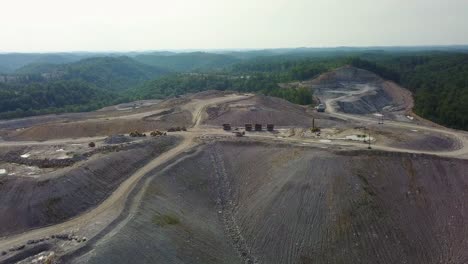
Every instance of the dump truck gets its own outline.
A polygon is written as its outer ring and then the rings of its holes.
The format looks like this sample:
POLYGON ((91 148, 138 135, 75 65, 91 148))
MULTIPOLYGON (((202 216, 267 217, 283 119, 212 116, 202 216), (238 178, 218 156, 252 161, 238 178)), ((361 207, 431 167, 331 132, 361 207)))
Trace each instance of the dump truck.
POLYGON ((231 125, 229 124, 223 124, 222 127, 223 125, 223 130, 227 131, 231 130, 231 125))
POLYGON ((271 131, 270 132, 274 130, 274 124, 267 124, 267 131, 271 131))
POLYGON ((252 124, 245 124, 245 131, 252 131, 252 124))
POLYGON ((255 124, 255 131, 262 131, 262 124, 255 124))

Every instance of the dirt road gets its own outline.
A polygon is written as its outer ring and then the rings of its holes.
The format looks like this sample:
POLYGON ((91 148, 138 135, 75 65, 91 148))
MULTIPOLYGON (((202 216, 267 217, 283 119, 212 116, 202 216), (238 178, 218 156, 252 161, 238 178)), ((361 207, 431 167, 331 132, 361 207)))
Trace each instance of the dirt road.
MULTIPOLYGON (((447 151, 419 151, 402 148, 397 148, 386 146, 381 146, 377 145, 373 147, 376 149, 388 151, 402 152, 431 154, 435 155, 451 157, 468 158, 468 133, 462 131, 446 128, 432 127, 409 123, 387 120, 384 125, 396 128, 404 128, 409 130, 413 129, 413 130, 434 132, 452 136, 458 141, 460 148, 447 151)), ((348 94, 341 97, 325 100, 327 112, 331 115, 346 120, 352 120, 368 124, 376 124, 376 119, 364 116, 348 114, 337 111, 334 103, 342 98, 347 98, 348 94)), ((355 96, 358 94, 354 92, 351 96, 355 96)), ((368 92, 364 88, 361 92, 368 92)))
MULTIPOLYGON (((108 215, 108 211, 122 211, 129 194, 144 175, 159 166, 169 161, 178 155, 190 149, 196 145, 194 138, 206 132, 198 128, 202 121, 204 109, 208 106, 231 101, 241 100, 250 97, 243 95, 231 95, 222 97, 205 100, 197 100, 189 105, 188 109, 192 111, 195 131, 192 133, 178 133, 179 136, 183 137, 183 141, 177 146, 159 156, 141 168, 129 178, 120 185, 118 189, 113 192, 112 195, 97 207, 77 217, 57 225, 32 230, 21 234, 0 239, 0 249, 7 249, 15 245, 23 243, 32 238, 36 238, 45 237, 60 233, 66 233, 67 231, 81 229, 93 223, 97 217, 108 215)), ((0 146, 6 146, 22 144, 28 145, 35 144, 51 144, 85 142, 91 138, 85 138, 83 139, 75 139, 57 140, 42 142, 0 142, 0 146)))
POLYGON ((24 242, 32 238, 37 238, 49 236, 60 233, 66 233, 70 230, 74 230, 83 228, 92 223, 100 216, 106 216, 108 210, 116 210, 121 211, 129 194, 141 178, 146 174, 155 168, 169 161, 181 153, 196 145, 197 144, 193 141, 195 134, 185 133, 187 134, 181 134, 183 141, 176 147, 162 154, 141 168, 129 178, 120 185, 118 189, 113 192, 112 195, 97 207, 75 218, 59 224, 26 232, 22 234, 4 238, 0 240, 0 248, 5 249, 24 242))
MULTIPOLYGON (((15 245, 24 243, 28 240, 52 235, 78 229, 84 228, 95 222, 97 218, 106 217, 110 211, 115 212, 121 212, 130 193, 145 174, 165 163, 170 161, 178 155, 192 148, 198 144, 193 139, 205 135, 213 135, 223 133, 218 129, 213 129, 202 127, 201 124, 206 114, 206 108, 212 105, 242 100, 247 98, 251 95, 231 95, 203 100, 197 99, 183 107, 192 112, 193 118, 193 127, 189 132, 177 134, 184 139, 178 146, 159 156, 141 168, 129 178, 121 184, 117 190, 107 199, 101 204, 95 208, 77 217, 56 225, 29 231, 21 234, 0 239, 0 249, 4 250, 15 245)), ((416 129, 437 132, 450 135, 456 138, 460 141, 461 148, 456 150, 439 152, 432 151, 416 151, 408 149, 377 145, 372 146, 375 149, 389 151, 432 154, 436 155, 465 158, 468 157, 468 138, 467 133, 448 129, 435 128, 393 121, 387 121, 385 125, 400 128, 416 129)), ((349 146, 363 147, 362 143, 353 142, 333 141, 328 143, 320 142, 316 140, 291 138, 276 138, 274 135, 252 135, 252 137, 266 137, 282 141, 349 146)), ((374 123, 377 121, 368 117, 346 114, 337 112, 332 103, 334 99, 326 100, 327 111, 333 116, 343 119, 350 119, 365 123, 374 123)), ((20 142, 19 144, 52 144, 78 142, 85 142, 91 139, 88 138, 84 139, 75 139, 59 140, 43 142, 20 142)), ((0 142, 0 146, 18 145, 19 142, 0 142)))

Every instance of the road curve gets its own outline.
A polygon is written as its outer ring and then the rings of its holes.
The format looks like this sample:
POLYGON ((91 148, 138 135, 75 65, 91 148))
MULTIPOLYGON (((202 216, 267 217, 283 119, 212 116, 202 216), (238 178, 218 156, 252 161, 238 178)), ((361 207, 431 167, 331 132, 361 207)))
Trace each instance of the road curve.
MULTIPOLYGON (((174 133, 182 137, 182 142, 172 149, 160 155, 138 170, 126 180, 104 201, 98 206, 76 217, 62 223, 55 225, 32 230, 16 235, 0 238, 0 250, 5 250, 13 246, 24 243, 28 240, 52 235, 86 227, 95 222, 96 218, 104 216, 110 211, 116 211, 121 212, 130 193, 141 179, 148 173, 159 166, 170 161, 180 154, 189 150, 198 144, 194 139, 203 135, 209 135, 220 134, 219 130, 200 127, 207 107, 218 104, 246 99, 252 95, 231 95, 229 96, 220 97, 204 100, 196 100, 186 106, 187 110, 191 111, 193 116, 193 128, 190 132, 174 133)), ((459 140, 461 144, 461 148, 453 151, 418 151, 402 148, 397 148, 379 145, 373 145, 373 149, 388 151, 414 153, 429 154, 453 157, 468 157, 468 146, 467 133, 450 129, 446 129, 436 128, 394 121, 387 121, 385 125, 401 128, 405 128, 423 130, 449 134, 459 140)), ((331 145, 354 146, 362 147, 363 143, 352 142, 334 141, 327 143, 309 139, 285 138, 278 138, 273 136, 263 135, 252 135, 253 138, 258 137, 269 138, 283 141, 309 143, 331 145)), ((325 101, 327 107, 327 111, 333 116, 343 119, 349 119, 358 121, 371 123, 376 121, 369 117, 346 114, 336 111, 332 105, 333 99, 325 101)), ((67 142, 84 142, 90 138, 82 139, 69 139, 41 142, 0 142, 0 146, 7 146, 21 144, 54 144, 67 142)))
MULTIPOLYGON (((118 187, 109 197, 96 207, 76 217, 59 224, 31 230, 20 234, 0 238, 0 250, 5 250, 16 245, 21 244, 30 239, 35 239, 82 228, 94 223, 97 217, 106 215, 108 211, 113 210, 122 211, 129 195, 142 177, 157 167, 171 160, 180 154, 191 149, 198 144, 193 140, 197 137, 205 132, 198 128, 202 121, 203 117, 203 111, 209 106, 232 101, 236 101, 248 98, 252 95, 229 95, 231 96, 220 97, 204 100, 197 100, 190 105, 190 110, 192 110, 195 131, 192 133, 175 133, 183 138, 182 142, 175 147, 157 157, 138 170, 118 187)), ((0 146, 18 145, 18 143, 27 145, 36 144, 40 145, 75 142, 85 142, 91 138, 83 138, 81 139, 68 139, 39 142, 0 142, 0 146)))

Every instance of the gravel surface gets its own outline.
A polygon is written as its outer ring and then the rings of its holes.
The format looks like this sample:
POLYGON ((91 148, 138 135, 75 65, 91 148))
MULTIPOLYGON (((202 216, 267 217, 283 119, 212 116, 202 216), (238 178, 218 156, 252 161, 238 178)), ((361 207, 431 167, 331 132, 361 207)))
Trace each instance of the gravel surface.
POLYGON ((134 260, 135 253, 140 257, 138 263, 401 263, 463 263, 468 257, 466 250, 468 230, 464 222, 468 214, 463 205, 468 196, 468 179, 464 176, 468 161, 423 155, 382 152, 333 152, 313 148, 257 143, 229 143, 213 143, 161 173, 155 174, 134 217, 113 235, 100 242, 91 253, 76 259, 76 263, 127 263, 134 260))

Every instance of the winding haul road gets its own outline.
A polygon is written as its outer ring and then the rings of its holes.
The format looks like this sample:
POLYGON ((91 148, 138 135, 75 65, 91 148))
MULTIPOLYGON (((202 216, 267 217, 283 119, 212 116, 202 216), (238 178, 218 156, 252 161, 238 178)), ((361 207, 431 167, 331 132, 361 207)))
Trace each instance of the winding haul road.
MULTIPOLYGON (((232 102, 246 99, 253 95, 228 95, 230 96, 218 97, 204 100, 202 99, 195 99, 183 107, 192 112, 193 116, 193 126, 189 132, 179 133, 175 133, 182 138, 182 142, 174 148, 160 155, 138 170, 118 187, 104 202, 89 211, 67 221, 56 225, 35 229, 16 235, 0 238, 0 251, 5 250, 16 245, 23 244, 30 239, 35 239, 61 233, 69 233, 74 230, 85 228, 90 225, 96 224, 96 219, 108 217, 112 211, 116 215, 123 210, 130 193, 141 179, 148 173, 159 166, 166 164, 179 155, 193 148, 199 143, 194 139, 204 136, 212 136, 222 134, 228 134, 217 129, 212 129, 200 126, 206 114, 206 108, 210 106, 228 102, 232 102)), ((418 151, 402 148, 397 148, 380 145, 373 145, 373 149, 388 151, 418 153, 422 153, 452 157, 463 158, 468 158, 468 137, 466 132, 447 129, 436 128, 401 122, 391 121, 386 121, 385 125, 398 128, 402 128, 422 130, 448 134, 457 139, 460 143, 460 148, 450 151, 418 151)), ((252 134, 248 137, 257 138, 267 138, 289 142, 295 142, 357 147, 362 148, 364 144, 355 142, 334 141, 327 143, 321 142, 317 140, 290 138, 278 138, 272 135, 259 135, 252 134)), ((326 100, 327 110, 330 115, 339 118, 349 120, 353 120, 365 123, 374 123, 377 121, 369 117, 341 113, 336 110, 333 105, 338 98, 326 100)), ((0 142, 0 146, 24 145, 39 144, 41 145, 76 142, 85 142, 90 140, 90 138, 54 140, 43 142, 0 142)), ((91 138, 94 140, 102 138, 91 138)))
MULTIPOLYGON (((74 230, 84 228, 96 222, 95 218, 102 217, 106 217, 110 211, 115 212, 121 212, 130 193, 134 188, 142 177, 157 167, 171 160, 180 154, 191 149, 198 144, 193 140, 205 131, 198 128, 206 108, 212 105, 233 101, 244 100, 252 95, 230 95, 225 97, 221 97, 205 100, 196 100, 188 106, 194 115, 193 121, 194 125, 194 133, 178 133, 183 139, 179 145, 160 155, 138 170, 118 187, 105 201, 95 208, 87 212, 60 224, 36 229, 16 235, 5 237, 0 239, 0 250, 5 250, 19 244, 24 244, 27 240, 45 237, 60 233, 69 233, 74 230)), ((74 140, 66 139, 41 142, 37 142, 37 144, 52 144, 76 142, 85 142, 91 138, 74 140)), ((0 146, 8 146, 17 145, 14 143, 29 145, 34 142, 10 142, 0 142, 0 146)))

